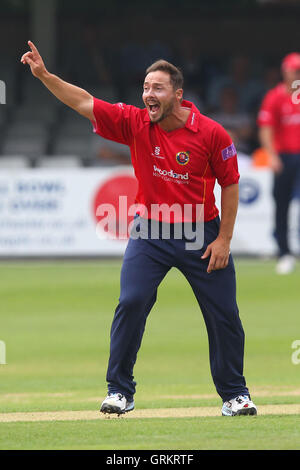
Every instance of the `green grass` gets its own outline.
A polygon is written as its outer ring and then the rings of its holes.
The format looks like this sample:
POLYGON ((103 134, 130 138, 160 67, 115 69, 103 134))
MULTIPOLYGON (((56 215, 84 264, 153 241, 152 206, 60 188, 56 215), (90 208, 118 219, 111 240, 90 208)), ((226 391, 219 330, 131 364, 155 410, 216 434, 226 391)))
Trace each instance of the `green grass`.
MULTIPOLYGON (((7 366, 0 366, 0 412, 44 411, 97 409, 106 392, 105 378, 109 348, 109 330, 119 294, 120 261, 84 263, 61 262, 53 263, 0 263, 1 286, 0 340, 5 341, 7 349, 7 366)), ((217 418, 157 419, 87 422, 0 423, 0 449, 58 448, 151 449, 286 449, 299 448, 300 431, 296 424, 298 416, 259 416, 251 420, 217 418)), ((135 369, 135 377, 138 383, 136 399, 137 408, 201 406, 220 406, 220 399, 215 392, 209 369, 207 336, 202 316, 190 287, 178 270, 172 270, 159 288, 158 300, 149 318, 142 346, 135 369), (168 396, 210 394, 204 400, 173 398, 168 396)), ((240 314, 246 334, 245 373, 250 390, 270 390, 271 396, 254 396, 256 404, 275 404, 300 403, 300 396, 289 396, 287 392, 300 388, 300 367, 292 364, 292 341, 300 339, 299 322, 299 268, 290 276, 275 276, 273 261, 236 260, 240 314)))
POLYGON ((227 450, 231 449, 240 450, 264 449, 275 450, 299 449, 299 418, 295 416, 266 416, 253 418, 238 417, 233 419, 219 418, 160 419, 130 420, 91 421, 75 422, 35 423, 10 423, 0 426, 0 444, 2 449, 40 449, 42 443, 43 449, 85 449, 122 450, 126 449, 145 450, 159 449, 170 450, 178 449, 183 450, 227 450))

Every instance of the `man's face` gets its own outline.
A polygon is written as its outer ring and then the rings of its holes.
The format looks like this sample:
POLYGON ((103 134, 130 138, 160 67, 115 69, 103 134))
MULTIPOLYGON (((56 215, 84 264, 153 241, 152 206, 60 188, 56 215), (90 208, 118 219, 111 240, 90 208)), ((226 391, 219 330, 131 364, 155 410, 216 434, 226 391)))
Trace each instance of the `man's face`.
POLYGON ((156 123, 160 122, 171 114, 176 103, 179 102, 182 97, 182 90, 175 90, 170 80, 169 74, 161 71, 156 71, 148 74, 145 78, 143 96, 143 100, 148 112, 151 122, 156 123))
POLYGON ((300 80, 300 69, 292 70, 294 69, 288 69, 283 71, 283 75, 284 79, 285 82, 290 85, 291 84, 295 81, 298 80, 300 80))

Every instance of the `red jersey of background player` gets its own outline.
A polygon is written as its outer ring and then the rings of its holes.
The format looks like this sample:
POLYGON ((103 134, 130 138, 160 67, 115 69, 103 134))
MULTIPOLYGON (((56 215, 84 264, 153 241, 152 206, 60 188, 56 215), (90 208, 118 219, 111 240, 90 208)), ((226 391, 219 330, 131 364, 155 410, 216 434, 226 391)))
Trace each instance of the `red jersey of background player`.
MULTIPOLYGON (((167 133, 156 123, 151 123, 147 110, 128 105, 122 103, 112 104, 94 98, 94 115, 96 120, 93 124, 95 132, 103 137, 129 146, 131 150, 132 162, 139 186, 136 202, 147 208, 146 218, 157 218, 151 209, 152 205, 166 204, 170 207, 176 204, 181 206, 182 210, 178 218, 175 211, 169 222, 191 221, 189 217, 185 217, 184 206, 188 204, 193 206, 192 220, 198 220, 196 214, 196 204, 204 204, 204 220, 208 221, 213 219, 220 213, 215 205, 214 188, 216 179, 222 188, 239 182, 239 177, 236 150, 230 137, 223 127, 214 121, 202 115, 194 105, 187 101, 182 101, 182 106, 192 109, 185 126, 167 133)), ((159 213, 158 219, 165 221, 159 213)))
POLYGON ((278 153, 300 153, 300 105, 293 102, 292 96, 288 91, 285 83, 281 83, 267 93, 262 103, 257 122, 259 126, 271 126, 274 130, 274 138, 275 148, 278 153))

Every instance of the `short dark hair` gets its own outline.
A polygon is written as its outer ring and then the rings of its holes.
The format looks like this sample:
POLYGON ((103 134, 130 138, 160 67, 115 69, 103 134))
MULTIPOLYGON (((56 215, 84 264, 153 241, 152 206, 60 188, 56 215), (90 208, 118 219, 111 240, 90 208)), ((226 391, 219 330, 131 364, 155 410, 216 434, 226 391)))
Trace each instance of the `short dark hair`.
POLYGON ((169 74, 171 83, 172 83, 174 90, 180 89, 183 88, 184 80, 183 75, 180 69, 165 60, 161 59, 151 65, 146 71, 146 75, 153 72, 160 71, 164 72, 168 74, 169 74))

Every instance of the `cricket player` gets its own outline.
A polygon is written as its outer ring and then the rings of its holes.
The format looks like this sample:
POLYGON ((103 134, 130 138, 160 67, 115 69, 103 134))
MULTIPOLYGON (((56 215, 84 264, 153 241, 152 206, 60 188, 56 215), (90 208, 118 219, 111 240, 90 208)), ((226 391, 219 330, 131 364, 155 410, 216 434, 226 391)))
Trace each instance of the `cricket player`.
POLYGON ((295 267, 295 258, 291 252, 288 237, 288 212, 292 198, 295 194, 296 186, 300 184, 300 101, 299 96, 300 74, 300 53, 290 53, 283 60, 281 66, 283 81, 267 93, 262 103, 258 118, 259 133, 260 141, 271 157, 271 167, 274 173, 274 182, 273 193, 275 205, 275 237, 278 247, 278 260, 276 268, 277 273, 283 275, 291 273, 295 267))
POLYGON ((122 414, 134 409, 134 397, 136 390, 133 371, 143 335, 147 318, 156 300, 158 286, 172 267, 177 267, 190 283, 204 317, 208 334, 211 372, 216 389, 223 402, 222 414, 228 416, 257 414, 257 409, 251 399, 243 374, 244 348, 244 334, 236 301, 235 271, 230 249, 238 205, 238 187, 239 175, 235 147, 226 131, 217 123, 202 115, 192 103, 183 99, 183 75, 175 66, 163 60, 158 61, 147 69, 143 89, 144 110, 123 103, 111 104, 91 96, 88 92, 63 81, 58 77, 48 72, 40 55, 33 43, 29 41, 30 51, 23 55, 21 62, 30 66, 32 73, 61 101, 91 121, 95 132, 103 137, 130 146, 132 161, 139 187, 136 201, 141 208, 135 220, 134 233, 144 232, 155 219, 158 230, 154 237, 131 236, 125 253, 121 275, 121 291, 111 330, 111 348, 107 374, 108 394, 101 406, 101 412, 122 414), (186 224, 196 228, 198 220, 196 207, 203 206, 203 244, 187 250, 187 241, 192 238, 184 232, 179 239, 176 235, 178 226, 186 224), (221 222, 213 193, 216 178, 222 189, 221 222), (163 204, 169 208, 173 206, 178 207, 168 219, 165 214, 152 209, 163 204), (162 232, 166 224, 170 229, 170 235, 167 240, 162 232), (186 216, 185 205, 192 206, 192 210, 186 216))

